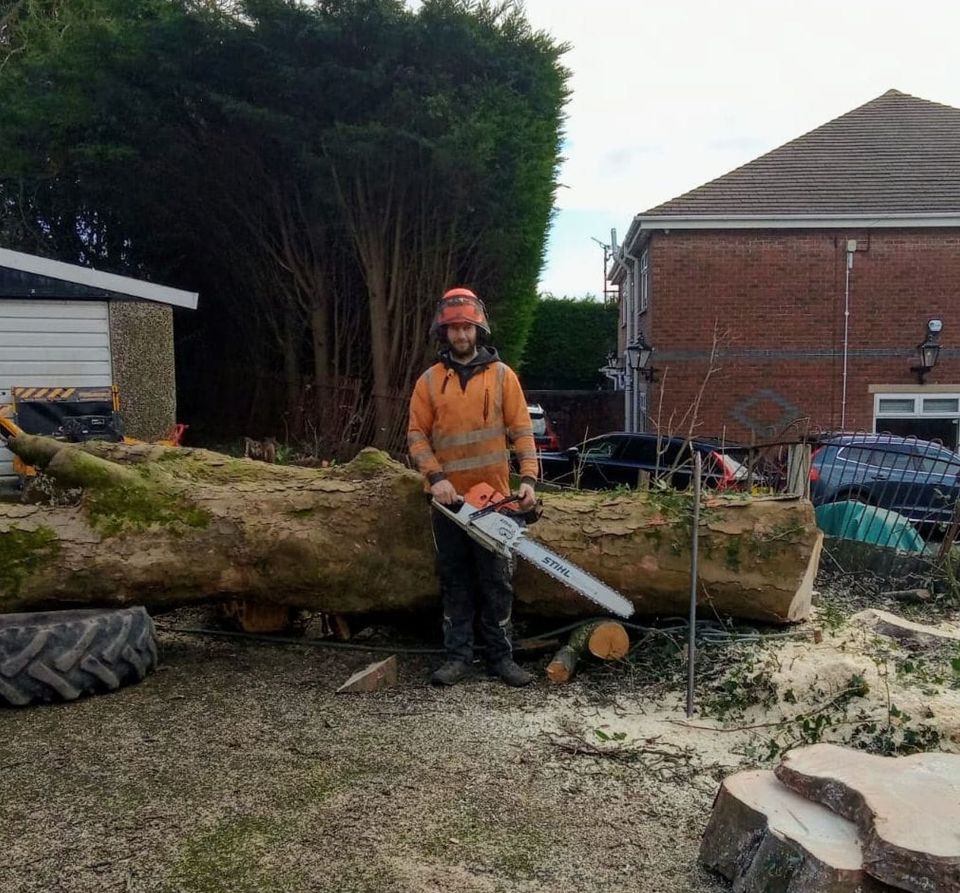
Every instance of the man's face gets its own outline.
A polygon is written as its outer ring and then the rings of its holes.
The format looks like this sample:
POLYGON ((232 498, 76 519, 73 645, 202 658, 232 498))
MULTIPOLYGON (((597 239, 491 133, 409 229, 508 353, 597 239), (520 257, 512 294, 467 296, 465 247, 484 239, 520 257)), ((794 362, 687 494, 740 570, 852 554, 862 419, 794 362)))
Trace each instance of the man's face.
POLYGON ((460 360, 471 360, 476 352, 476 346, 477 334, 475 325, 464 323, 455 323, 447 326, 447 340, 450 345, 453 358, 460 360))

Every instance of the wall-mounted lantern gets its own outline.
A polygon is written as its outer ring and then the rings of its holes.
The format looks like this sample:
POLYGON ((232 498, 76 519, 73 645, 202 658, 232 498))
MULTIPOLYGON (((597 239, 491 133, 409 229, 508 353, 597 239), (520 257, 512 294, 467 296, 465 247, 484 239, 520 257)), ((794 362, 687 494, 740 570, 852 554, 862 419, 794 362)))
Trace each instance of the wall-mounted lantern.
POLYGON ((917 373, 920 385, 924 383, 925 377, 937 365, 940 351, 939 336, 942 329, 942 321, 938 319, 929 319, 927 326, 927 336, 917 347, 919 361, 918 365, 912 366, 911 371, 917 373))
POLYGON ((654 350, 646 341, 642 331, 634 341, 625 348, 631 368, 649 382, 656 382, 656 371, 651 362, 654 350))

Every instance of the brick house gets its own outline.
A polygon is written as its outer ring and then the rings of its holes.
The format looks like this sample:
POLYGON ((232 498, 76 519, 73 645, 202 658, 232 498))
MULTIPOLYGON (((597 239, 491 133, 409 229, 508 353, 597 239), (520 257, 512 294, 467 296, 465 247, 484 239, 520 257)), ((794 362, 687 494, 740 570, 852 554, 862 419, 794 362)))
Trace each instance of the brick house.
POLYGON ((621 357, 640 339, 652 348, 653 383, 624 360, 625 429, 687 431, 683 418, 704 386, 696 433, 743 441, 768 439, 799 430, 882 430, 939 439, 956 448, 960 406, 960 110, 893 90, 713 181, 634 217, 608 274, 621 293, 621 357), (920 381, 917 345, 927 339, 929 320, 941 320, 939 363, 920 381))

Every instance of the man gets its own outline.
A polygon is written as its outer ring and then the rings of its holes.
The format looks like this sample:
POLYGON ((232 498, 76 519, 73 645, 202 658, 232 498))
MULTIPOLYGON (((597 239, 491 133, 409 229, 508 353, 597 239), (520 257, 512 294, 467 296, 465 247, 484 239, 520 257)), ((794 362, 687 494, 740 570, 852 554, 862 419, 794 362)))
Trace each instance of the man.
MULTIPOLYGON (((467 489, 483 482, 505 495, 509 493, 509 441, 520 460, 519 510, 527 511, 535 505, 534 485, 537 473, 537 457, 527 404, 516 375, 483 340, 491 334, 484 305, 470 289, 455 287, 442 296, 431 331, 441 343, 440 359, 418 379, 411 399, 408 433, 409 453, 426 480, 426 489, 439 504, 456 505, 467 489)), ((435 510, 431 513, 444 613, 443 630, 447 660, 430 678, 435 685, 453 685, 469 673, 473 657, 475 615, 483 635, 488 670, 514 687, 531 683, 534 676, 513 662, 510 624, 513 596, 510 561, 483 548, 453 522, 435 510)))

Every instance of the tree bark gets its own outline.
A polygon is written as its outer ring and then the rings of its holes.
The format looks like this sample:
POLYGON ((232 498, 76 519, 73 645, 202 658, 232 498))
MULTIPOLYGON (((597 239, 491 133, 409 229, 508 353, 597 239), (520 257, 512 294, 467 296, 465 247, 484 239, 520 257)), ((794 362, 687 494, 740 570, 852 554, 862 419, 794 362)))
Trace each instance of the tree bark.
MULTIPOLYGON (((9 442, 11 450, 68 486, 83 488, 75 504, 53 506, 0 504, 0 612, 72 604, 169 606, 229 596, 343 614, 428 608, 438 605, 428 507, 419 476, 376 450, 365 450, 348 465, 319 470, 270 465, 202 450, 101 443, 73 445, 25 434, 9 442)), ((544 513, 530 535, 621 591, 643 615, 685 613, 689 589, 690 499, 685 493, 544 493, 544 513)), ((701 610, 779 623, 806 618, 821 543, 810 504, 797 499, 715 498, 705 504, 701 513, 700 552, 701 610)), ((522 562, 516 577, 518 610, 545 615, 591 616, 597 606, 522 562)))

